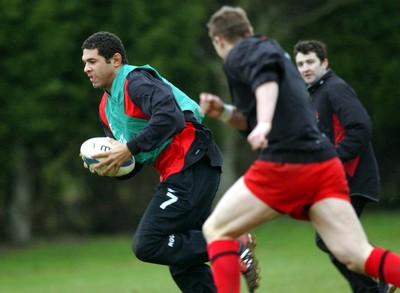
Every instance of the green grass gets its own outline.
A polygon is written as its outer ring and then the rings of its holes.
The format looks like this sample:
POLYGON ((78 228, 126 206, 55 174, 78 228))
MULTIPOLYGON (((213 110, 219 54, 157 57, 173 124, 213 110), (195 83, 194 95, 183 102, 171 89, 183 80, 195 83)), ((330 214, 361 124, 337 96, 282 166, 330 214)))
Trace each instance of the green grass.
MULTIPOLYGON (((122 293, 159 293, 180 292, 172 280, 166 267, 140 262, 133 257, 130 250, 130 237, 121 236, 106 238, 68 239, 39 242, 22 249, 0 246, 0 292, 25 293, 71 292, 122 293)), ((281 218, 254 231, 257 235, 257 253, 262 269, 262 282, 259 292, 301 293, 336 292, 350 292, 347 284, 330 263, 326 255, 318 250, 314 244, 314 233, 309 223, 296 221, 286 218, 281 218)), ((374 244, 400 252, 400 212, 371 212, 367 211, 362 221, 370 239, 374 244)))

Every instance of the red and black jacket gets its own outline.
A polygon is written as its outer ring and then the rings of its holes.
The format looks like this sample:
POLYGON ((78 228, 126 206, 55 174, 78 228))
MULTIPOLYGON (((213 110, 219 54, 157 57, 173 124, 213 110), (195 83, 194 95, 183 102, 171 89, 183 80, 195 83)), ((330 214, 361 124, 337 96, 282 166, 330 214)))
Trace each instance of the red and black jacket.
POLYGON ((349 184, 351 195, 359 195, 364 196, 373 200, 378 200, 380 187, 378 166, 374 153, 371 141, 372 137, 372 124, 369 116, 352 87, 339 77, 330 69, 319 81, 310 87, 308 89, 312 99, 312 104, 316 114, 320 130, 326 134, 335 145, 339 157, 343 163, 349 184))
MULTIPOLYGON (((127 77, 124 86, 125 113, 130 116, 149 120, 148 125, 139 133, 126 143, 133 156, 140 152, 152 150, 168 140, 172 138, 171 144, 166 147, 156 160, 153 166, 160 174, 160 180, 163 181, 169 176, 179 172, 199 161, 204 156, 208 157, 212 166, 220 169, 222 165, 222 155, 214 140, 210 130, 204 125, 199 123, 191 112, 187 111, 183 112, 176 101, 174 95, 170 86, 145 70, 134 70, 127 77)), ((103 125, 106 136, 113 137, 104 109, 107 98, 106 92, 99 107, 100 119, 103 125)), ((128 178, 136 174, 143 166, 139 164, 132 173, 122 179, 128 178)))

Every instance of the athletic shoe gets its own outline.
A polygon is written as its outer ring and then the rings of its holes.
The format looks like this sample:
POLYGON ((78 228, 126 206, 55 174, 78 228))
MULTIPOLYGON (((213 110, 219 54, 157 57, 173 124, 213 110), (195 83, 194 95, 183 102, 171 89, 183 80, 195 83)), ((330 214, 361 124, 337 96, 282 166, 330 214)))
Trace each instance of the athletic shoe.
POLYGON ((396 288, 397 289, 394 285, 385 283, 380 282, 382 283, 379 284, 380 289, 379 292, 382 293, 391 293, 395 292, 396 288))
POLYGON ((255 291, 259 287, 260 277, 259 272, 260 274, 260 269, 258 265, 258 261, 255 257, 254 252, 256 245, 255 239, 255 235, 250 233, 246 233, 239 237, 238 240, 240 244, 239 249, 240 265, 241 271, 247 283, 248 288, 251 293, 255 291))
POLYGON ((388 288, 386 292, 387 293, 392 293, 396 291, 394 290, 398 289, 393 285, 389 284, 388 287, 388 288))

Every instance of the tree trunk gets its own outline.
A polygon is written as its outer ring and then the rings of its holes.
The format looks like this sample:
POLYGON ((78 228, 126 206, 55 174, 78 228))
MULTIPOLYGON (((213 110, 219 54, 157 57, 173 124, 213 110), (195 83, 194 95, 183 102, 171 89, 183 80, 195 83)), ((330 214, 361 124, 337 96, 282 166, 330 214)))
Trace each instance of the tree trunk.
POLYGON ((10 238, 13 244, 22 245, 28 243, 31 238, 30 200, 32 197, 33 188, 32 171, 29 165, 29 161, 27 158, 27 154, 25 150, 21 145, 17 149, 17 159, 12 171, 13 185, 11 189, 12 191, 10 203, 8 225, 10 238))

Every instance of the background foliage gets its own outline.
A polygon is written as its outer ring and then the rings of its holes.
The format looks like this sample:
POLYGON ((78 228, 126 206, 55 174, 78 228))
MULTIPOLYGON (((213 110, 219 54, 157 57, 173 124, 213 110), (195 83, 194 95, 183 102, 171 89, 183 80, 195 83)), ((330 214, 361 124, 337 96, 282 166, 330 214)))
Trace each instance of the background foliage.
MULTIPOLYGON (((133 232, 137 223, 157 184, 158 176, 153 169, 147 169, 128 182, 94 176, 82 168, 82 162, 78 156, 80 144, 89 137, 102 135, 98 122, 97 106, 102 92, 92 89, 83 71, 81 44, 92 33, 103 30, 115 32, 124 42, 130 62, 137 65, 149 63, 168 79, 196 100, 202 90, 217 92, 228 97, 226 85, 218 59, 208 38, 205 25, 210 15, 223 4, 239 5, 247 10, 255 30, 277 39, 289 53, 297 40, 311 38, 320 39, 328 43, 331 67, 355 88, 370 114, 374 124, 374 143, 381 170, 383 199, 377 208, 399 208, 399 142, 400 115, 398 115, 400 90, 396 83, 400 59, 399 2, 395 0, 352 0, 298 1, 292 0, 214 1, 210 0, 194 1, 162 0, 155 2, 139 0, 98 1, 58 0, 15 1, 0 0, 0 63, 1 77, 0 138, 2 142, 0 184, 0 241, 22 244, 37 236, 51 236, 63 233, 87 234, 133 232)), ((254 155, 235 131, 229 130, 219 123, 206 119, 225 154, 224 179, 221 185, 221 191, 242 173, 254 155)))

